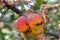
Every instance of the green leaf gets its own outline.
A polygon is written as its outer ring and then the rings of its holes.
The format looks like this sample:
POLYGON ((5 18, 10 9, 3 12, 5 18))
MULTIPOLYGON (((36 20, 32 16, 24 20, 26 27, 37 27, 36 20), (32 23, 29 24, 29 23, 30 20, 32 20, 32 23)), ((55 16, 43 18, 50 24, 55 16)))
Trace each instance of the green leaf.
POLYGON ((44 2, 44 0, 34 0, 36 1, 35 5, 32 6, 35 11, 39 9, 40 9, 40 4, 41 6, 44 2))
POLYGON ((60 24, 60 20, 58 20, 57 23, 60 24))
POLYGON ((29 39, 27 40, 37 40, 33 37, 31 36, 27 38, 29 39))
POLYGON ((36 0, 36 5, 39 6, 44 3, 44 0, 36 0))

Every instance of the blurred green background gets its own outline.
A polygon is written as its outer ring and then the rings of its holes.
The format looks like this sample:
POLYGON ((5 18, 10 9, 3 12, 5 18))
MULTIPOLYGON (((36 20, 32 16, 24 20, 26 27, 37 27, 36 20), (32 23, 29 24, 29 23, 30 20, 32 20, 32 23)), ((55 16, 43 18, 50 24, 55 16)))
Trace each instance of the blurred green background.
MULTIPOLYGON (((19 14, 12 10, 7 8, 6 6, 0 6, 0 40, 21 40, 21 36, 20 32, 19 32, 14 28, 14 24, 15 20, 20 16, 24 14, 22 13, 19 14)), ((52 22, 47 23, 46 26, 49 30, 48 31, 46 30, 45 29, 45 33, 48 37, 50 40, 57 40, 59 39, 50 34, 47 34, 46 32, 48 32, 58 35, 56 36, 60 35, 60 6, 57 7, 55 7, 51 9, 49 9, 48 16, 51 21, 52 22)), ((40 6, 44 4, 60 4, 60 0, 31 0, 34 2, 32 3, 21 2, 16 5, 16 8, 24 12, 26 10, 30 8, 34 9, 35 12, 40 9, 40 6), (28 6, 29 7, 24 7, 24 5, 28 6)), ((36 40, 31 36, 29 36, 29 40, 36 40)))

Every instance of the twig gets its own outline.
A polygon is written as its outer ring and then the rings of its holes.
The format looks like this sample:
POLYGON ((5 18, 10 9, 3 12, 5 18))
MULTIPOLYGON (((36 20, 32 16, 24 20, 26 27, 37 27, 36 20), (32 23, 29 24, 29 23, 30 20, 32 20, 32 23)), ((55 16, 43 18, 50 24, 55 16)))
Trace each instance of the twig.
POLYGON ((23 14, 23 12, 15 7, 15 5, 8 5, 8 4, 5 0, 2 2, 4 2, 6 7, 9 9, 13 10, 15 12, 20 15, 22 12, 23 14))
POLYGON ((49 32, 47 32, 45 33, 53 36, 55 36, 53 37, 59 38, 59 35, 49 32))

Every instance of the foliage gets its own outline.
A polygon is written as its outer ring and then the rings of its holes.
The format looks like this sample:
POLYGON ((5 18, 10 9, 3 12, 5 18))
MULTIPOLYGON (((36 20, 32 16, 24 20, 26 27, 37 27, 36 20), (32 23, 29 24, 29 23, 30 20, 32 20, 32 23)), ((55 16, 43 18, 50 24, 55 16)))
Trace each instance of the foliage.
MULTIPOLYGON (((50 1, 50 0, 34 0, 33 2, 34 2, 34 5, 32 5, 29 2, 26 2, 26 1, 16 2, 16 5, 13 5, 12 3, 11 5, 8 5, 8 6, 2 6, 2 5, 5 5, 3 4, 0 6, 0 40, 21 40, 22 39, 22 36, 21 36, 22 35, 21 32, 18 32, 17 29, 16 29, 14 24, 17 18, 20 17, 21 15, 25 15, 26 17, 25 12, 27 9, 33 9, 34 10, 34 13, 39 11, 38 10, 40 10, 42 6, 43 7, 44 4, 60 4, 60 0, 57 0, 58 1, 54 0, 54 1, 50 1), (19 11, 16 12, 16 10, 12 9, 16 7, 19 11), (11 6, 12 10, 10 8, 9 6, 11 6), (21 13, 18 12, 23 11, 21 13), (23 6, 26 5, 26 7, 23 6), (12 4, 13 6, 11 6, 12 4), (14 6, 16 6, 14 7, 14 6), (9 8, 8 7, 9 7, 9 8)), ((49 22, 46 23, 45 26, 46 27, 44 30, 45 33, 44 33, 50 40, 58 40, 59 38, 56 37, 55 36, 54 34, 56 34, 58 37, 60 34, 59 33, 60 33, 60 6, 54 7, 46 10, 48 10, 48 14, 47 15, 48 16, 49 20, 48 20, 49 22), (52 34, 48 34, 47 32, 52 33, 52 34), (46 28, 48 28, 46 29, 46 28), (47 29, 49 29, 47 30, 47 29)), ((35 40, 35 38, 32 36, 28 34, 29 36, 28 36, 28 40, 35 40)), ((50 5, 53 6, 53 5, 50 5)), ((15 3, 14 4, 15 4, 15 3)), ((29 16, 29 15, 28 16, 29 16)), ((45 20, 44 20, 45 21, 45 20)))

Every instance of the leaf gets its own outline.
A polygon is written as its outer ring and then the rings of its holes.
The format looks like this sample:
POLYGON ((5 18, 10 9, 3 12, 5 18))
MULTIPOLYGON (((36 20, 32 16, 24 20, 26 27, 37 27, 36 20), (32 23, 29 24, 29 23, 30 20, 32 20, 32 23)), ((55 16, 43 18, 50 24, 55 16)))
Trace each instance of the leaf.
POLYGON ((32 6, 34 10, 36 10, 40 9, 40 5, 44 3, 44 0, 34 0, 37 2, 33 5, 35 6, 32 6))
POLYGON ((36 0, 36 5, 39 6, 44 3, 44 0, 36 0))
POLYGON ((9 13, 5 15, 4 15, 3 19, 6 21, 9 21, 12 14, 13 13, 9 13))
POLYGON ((29 36, 31 37, 28 37, 28 40, 36 40, 33 36, 29 36))

